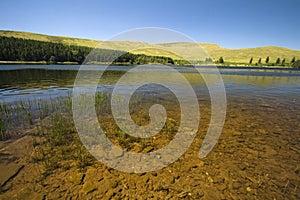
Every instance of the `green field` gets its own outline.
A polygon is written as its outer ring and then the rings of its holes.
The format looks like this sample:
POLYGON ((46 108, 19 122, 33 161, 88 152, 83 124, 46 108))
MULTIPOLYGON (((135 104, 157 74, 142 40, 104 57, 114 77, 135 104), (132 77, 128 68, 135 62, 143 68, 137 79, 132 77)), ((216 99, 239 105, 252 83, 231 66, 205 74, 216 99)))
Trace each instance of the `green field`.
POLYGON ((240 64, 248 64, 251 57, 253 57, 252 65, 258 62, 259 58, 261 58, 261 63, 265 64, 266 57, 269 57, 269 63, 275 63, 278 57, 282 61, 284 58, 286 63, 289 63, 293 57, 300 60, 300 51, 281 47, 271 46, 252 48, 231 49, 222 47, 216 44, 200 43, 190 43, 182 42, 174 43, 152 44, 140 42, 126 41, 112 41, 106 42, 94 40, 75 38, 60 36, 52 36, 34 33, 11 31, 0 31, 0 36, 12 37, 58 43, 62 43, 66 45, 73 45, 91 47, 98 47, 106 49, 122 50, 129 51, 132 53, 149 55, 170 57, 174 59, 183 59, 178 55, 185 55, 184 58, 190 60, 195 60, 204 59, 209 55, 214 61, 218 61, 220 57, 224 58, 225 63, 240 64), (207 53, 207 54, 203 52, 199 54, 199 46, 203 48, 207 53))

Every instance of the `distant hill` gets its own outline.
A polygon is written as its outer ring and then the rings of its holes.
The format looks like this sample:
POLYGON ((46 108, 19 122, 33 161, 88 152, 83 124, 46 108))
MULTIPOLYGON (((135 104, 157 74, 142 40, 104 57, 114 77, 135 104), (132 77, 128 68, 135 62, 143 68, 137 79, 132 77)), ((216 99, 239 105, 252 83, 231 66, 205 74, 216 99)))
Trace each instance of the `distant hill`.
POLYGON ((200 43, 190 43, 182 42, 174 43, 152 44, 140 42, 126 41, 112 41, 106 42, 94 40, 68 37, 62 36, 52 36, 27 32, 9 31, 0 31, 0 36, 12 37, 57 43, 61 43, 67 45, 73 45, 89 47, 95 47, 101 44, 101 48, 108 49, 129 51, 131 49, 135 49, 130 53, 170 57, 174 59, 180 59, 180 57, 174 53, 188 55, 188 59, 194 60, 199 58, 199 51, 196 50, 199 44, 215 62, 222 56, 226 62, 235 63, 249 63, 250 58, 253 57, 253 63, 258 62, 259 57, 264 64, 266 57, 270 57, 270 63, 275 63, 277 58, 284 59, 289 63, 293 57, 300 60, 300 51, 281 47, 271 46, 252 48, 231 49, 222 47, 216 44, 200 43))
POLYGON ((47 42, 62 43, 68 45, 74 45, 91 47, 95 47, 99 42, 100 41, 85 39, 73 38, 69 37, 59 36, 52 36, 41 34, 25 32, 13 31, 6 31, 0 30, 0 36, 12 37, 19 38, 35 40, 47 42))

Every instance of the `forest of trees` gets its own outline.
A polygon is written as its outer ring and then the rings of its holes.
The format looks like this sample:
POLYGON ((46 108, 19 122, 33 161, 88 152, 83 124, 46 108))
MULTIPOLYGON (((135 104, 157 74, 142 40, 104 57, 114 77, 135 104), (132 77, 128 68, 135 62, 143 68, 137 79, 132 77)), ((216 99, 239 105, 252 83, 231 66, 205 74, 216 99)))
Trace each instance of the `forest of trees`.
POLYGON ((105 49, 95 49, 87 47, 70 45, 66 45, 59 43, 55 43, 32 40, 10 37, 0 37, 0 60, 5 61, 45 61, 50 64, 53 64, 59 62, 75 62, 81 65, 88 55, 88 61, 91 63, 112 62, 116 63, 133 64, 159 63, 164 64, 174 64, 174 62, 171 58, 159 56, 149 56, 141 54, 133 54, 122 51, 105 49))
POLYGON ((59 62, 68 62, 66 61, 82 63, 85 57, 91 50, 89 47, 66 46, 60 43, 42 42, 43 41, 29 40, 24 39, 9 37, 0 37, 0 60, 9 61, 36 61, 59 62))

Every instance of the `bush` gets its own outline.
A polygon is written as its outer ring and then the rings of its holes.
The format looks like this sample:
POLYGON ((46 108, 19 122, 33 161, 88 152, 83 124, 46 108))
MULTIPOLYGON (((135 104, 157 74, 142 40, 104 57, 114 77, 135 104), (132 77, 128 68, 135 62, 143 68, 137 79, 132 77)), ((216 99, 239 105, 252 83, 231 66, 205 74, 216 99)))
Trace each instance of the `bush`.
POLYGON ((222 64, 224 64, 224 60, 223 57, 220 57, 219 59, 219 63, 222 64))
POLYGON ((296 68, 300 68, 300 60, 295 61, 292 65, 292 67, 296 68))

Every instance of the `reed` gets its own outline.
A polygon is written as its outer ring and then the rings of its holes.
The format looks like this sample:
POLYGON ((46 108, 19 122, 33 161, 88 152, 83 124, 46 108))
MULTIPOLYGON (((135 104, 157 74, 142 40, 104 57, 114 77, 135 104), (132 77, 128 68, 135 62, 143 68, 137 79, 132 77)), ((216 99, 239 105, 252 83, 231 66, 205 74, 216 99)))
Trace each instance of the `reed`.
POLYGON ((51 116, 50 125, 50 126, 47 137, 48 137, 49 144, 52 146, 56 146, 65 145, 69 143, 71 141, 69 140, 74 129, 69 119, 64 114, 60 113, 55 113, 51 116))

